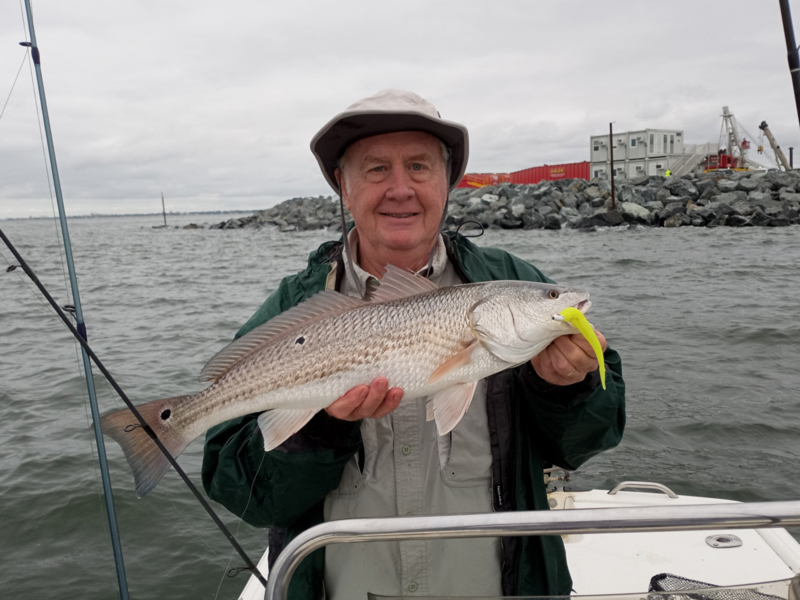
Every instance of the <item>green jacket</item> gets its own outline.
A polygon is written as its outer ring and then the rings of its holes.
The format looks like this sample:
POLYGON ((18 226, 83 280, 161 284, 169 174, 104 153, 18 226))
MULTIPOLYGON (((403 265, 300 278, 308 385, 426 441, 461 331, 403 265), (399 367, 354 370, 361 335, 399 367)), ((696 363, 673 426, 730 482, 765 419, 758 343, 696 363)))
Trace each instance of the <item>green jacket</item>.
MULTIPOLYGON (((491 376, 487 384, 487 405, 493 457, 492 480, 495 511, 549 509, 542 473, 545 464, 574 469, 596 454, 619 444, 625 424, 624 389, 619 355, 610 348, 605 351, 607 390, 599 386, 596 372, 582 382, 568 387, 551 386, 539 378, 529 364, 491 376)), ((361 446, 358 424, 339 421, 321 411, 303 430, 277 449, 265 453, 255 414, 237 418, 208 431, 201 477, 207 494, 252 525, 270 528, 270 564, 283 546, 305 529, 322 522, 325 496, 338 487, 344 467, 361 446)), ((503 589, 505 595, 569 595, 572 586, 562 540, 558 535, 503 539, 503 589)), ((339 243, 328 242, 310 255, 307 269, 285 279, 237 334, 238 337, 324 289, 335 277, 337 290, 344 271, 339 243)), ((474 283, 499 279, 549 281, 537 268, 499 249, 477 247, 459 234, 449 234, 445 239, 449 257, 463 281, 474 283)), ((289 600, 316 600, 321 598, 324 578, 324 548, 307 557, 294 573, 289 590, 289 600)))

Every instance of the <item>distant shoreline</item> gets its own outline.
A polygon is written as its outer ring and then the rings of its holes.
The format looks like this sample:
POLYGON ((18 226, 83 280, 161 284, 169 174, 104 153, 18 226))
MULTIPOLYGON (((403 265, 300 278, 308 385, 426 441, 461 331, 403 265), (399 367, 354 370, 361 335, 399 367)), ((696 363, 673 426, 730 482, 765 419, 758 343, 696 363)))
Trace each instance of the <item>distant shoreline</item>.
MULTIPOLYGON (((101 218, 116 217, 122 218, 125 217, 145 217, 149 216, 162 217, 162 212, 153 212, 151 213, 137 213, 115 214, 92 213, 83 215, 68 215, 67 219, 101 218)), ((167 217, 173 216, 198 215, 212 215, 225 214, 248 213, 258 212, 259 209, 240 209, 236 210, 200 211, 193 211, 177 212, 169 211, 166 213, 167 217)), ((0 221, 22 221, 48 219, 53 219, 52 215, 47 216, 8 217, 0 217, 0 221)))

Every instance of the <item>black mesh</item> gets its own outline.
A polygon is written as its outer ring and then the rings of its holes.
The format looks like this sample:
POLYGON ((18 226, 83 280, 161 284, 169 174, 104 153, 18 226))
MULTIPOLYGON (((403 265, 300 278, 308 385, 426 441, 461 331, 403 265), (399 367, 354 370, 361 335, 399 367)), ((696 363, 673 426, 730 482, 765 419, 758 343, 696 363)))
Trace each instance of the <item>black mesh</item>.
POLYGON ((670 595, 671 600, 784 600, 779 596, 766 594, 747 589, 735 589, 717 586, 707 583, 664 573, 651 578, 648 592, 689 592, 693 590, 702 590, 695 593, 685 593, 670 595))

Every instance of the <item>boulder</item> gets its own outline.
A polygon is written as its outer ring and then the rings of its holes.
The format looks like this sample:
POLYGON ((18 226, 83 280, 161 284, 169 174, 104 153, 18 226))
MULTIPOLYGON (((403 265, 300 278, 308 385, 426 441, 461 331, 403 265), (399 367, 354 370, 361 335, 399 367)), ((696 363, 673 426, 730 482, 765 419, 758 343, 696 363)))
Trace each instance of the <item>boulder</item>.
POLYGON ((738 227, 753 226, 752 222, 747 217, 738 214, 734 214, 729 217, 727 224, 732 227, 738 227))
POLYGON ((686 214, 680 213, 676 213, 668 218, 663 222, 663 226, 669 228, 676 227, 687 226, 691 224, 691 220, 686 214))
POLYGON ((541 229, 544 225, 544 219, 539 213, 535 212, 531 212, 529 213, 525 213, 521 216, 521 220, 523 225, 523 229, 529 230, 534 229, 541 229))
POLYGON ((662 188, 668 189, 674 196, 685 196, 694 199, 699 197, 700 193, 696 187, 688 180, 682 177, 669 177, 662 188))
POLYGON ((582 216, 577 209, 565 206, 561 211, 561 217, 567 220, 570 224, 574 225, 579 222, 582 218, 582 216))
POLYGON ((738 184, 736 189, 747 192, 753 192, 759 188, 759 181, 755 178, 749 177, 751 178, 744 178, 738 181, 738 184))
POLYGON ((622 225, 625 221, 622 215, 619 211, 609 211, 605 212, 601 212, 582 220, 579 225, 580 228, 603 227, 622 225))
POLYGON ((739 182, 728 179, 721 179, 716 182, 716 187, 722 192, 732 192, 737 189, 739 182))
POLYGON ((544 229, 553 230, 557 230, 561 229, 561 223, 557 215, 553 213, 546 216, 544 222, 544 229))
POLYGON ((632 202, 623 202, 620 207, 624 219, 628 222, 652 224, 653 218, 651 212, 644 207, 632 202))

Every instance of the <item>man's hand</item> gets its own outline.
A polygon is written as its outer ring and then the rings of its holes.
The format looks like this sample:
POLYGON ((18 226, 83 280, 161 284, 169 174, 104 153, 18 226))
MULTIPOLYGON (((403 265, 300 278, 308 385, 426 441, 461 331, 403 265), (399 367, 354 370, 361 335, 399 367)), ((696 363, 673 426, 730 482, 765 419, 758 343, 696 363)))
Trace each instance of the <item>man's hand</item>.
POLYGON ((369 386, 365 385, 356 386, 325 409, 328 414, 336 418, 347 421, 354 421, 366 418, 379 419, 389 414, 398 407, 403 395, 403 390, 399 388, 388 388, 388 379, 384 377, 377 377, 369 386))
MULTIPOLYGON (((559 337, 544 350, 530 361, 539 376, 549 383, 561 386, 574 384, 583 380, 587 374, 596 370, 599 366, 594 352, 587 340, 581 334, 573 334, 559 337)), ((606 339, 599 331, 595 331, 604 352, 607 345, 606 339)))

